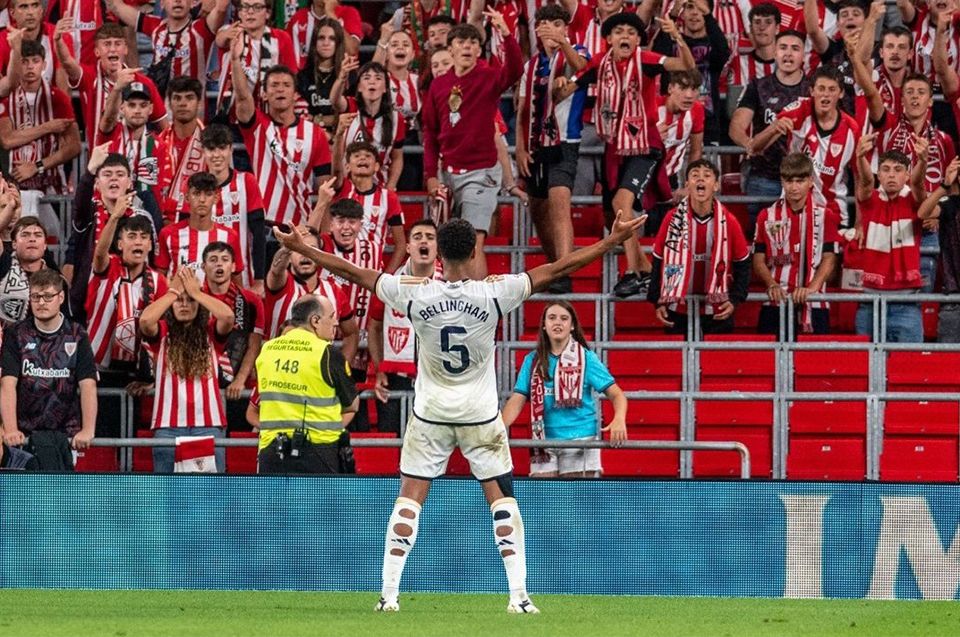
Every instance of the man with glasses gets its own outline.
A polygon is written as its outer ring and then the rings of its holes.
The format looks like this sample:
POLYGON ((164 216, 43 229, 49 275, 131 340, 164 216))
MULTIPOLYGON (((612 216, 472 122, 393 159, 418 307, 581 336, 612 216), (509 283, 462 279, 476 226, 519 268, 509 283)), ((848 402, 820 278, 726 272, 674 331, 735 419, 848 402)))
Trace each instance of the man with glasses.
POLYGON ((3 423, 3 443, 9 446, 27 445, 27 449, 37 457, 41 470, 52 471, 73 470, 73 458, 69 448, 79 451, 88 448, 94 436, 97 411, 97 374, 90 342, 82 326, 65 317, 61 309, 65 299, 63 277, 55 270, 43 269, 30 276, 29 300, 31 316, 4 330, 2 352, 0 356, 0 417, 3 423))
POLYGON ((228 115, 231 122, 235 121, 234 107, 237 97, 234 85, 238 78, 231 73, 231 51, 234 41, 239 35, 242 39, 242 48, 240 55, 247 88, 253 95, 255 104, 266 110, 264 91, 267 70, 276 65, 283 65, 293 70, 299 69, 299 61, 290 35, 281 29, 268 26, 271 6, 264 0, 246 0, 239 4, 236 20, 233 24, 223 28, 217 33, 216 42, 221 54, 217 107, 218 116, 228 115))

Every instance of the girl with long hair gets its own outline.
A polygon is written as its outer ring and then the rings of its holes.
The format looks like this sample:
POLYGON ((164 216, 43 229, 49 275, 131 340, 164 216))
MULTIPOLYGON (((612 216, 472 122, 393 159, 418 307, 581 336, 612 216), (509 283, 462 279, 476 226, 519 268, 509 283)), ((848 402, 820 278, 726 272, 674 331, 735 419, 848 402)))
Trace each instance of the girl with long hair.
POLYGON ((344 157, 344 149, 350 144, 357 141, 371 142, 377 149, 380 168, 379 183, 394 191, 403 168, 403 154, 402 149, 406 133, 406 122, 394 109, 389 86, 388 74, 384 66, 376 62, 370 62, 360 67, 355 97, 347 98, 338 93, 335 96, 335 106, 341 114, 336 137, 334 157, 344 157))
POLYGON ((410 133, 418 127, 417 120, 422 102, 418 91, 419 75, 411 69, 415 61, 415 47, 411 36, 405 31, 394 31, 392 21, 381 24, 381 37, 372 60, 383 65, 388 73, 392 100, 395 108, 404 118, 410 133))
POLYGON ((336 111, 330 97, 345 56, 345 32, 339 21, 326 17, 318 19, 312 34, 312 38, 304 67, 298 73, 296 83, 297 91, 305 103, 300 106, 316 123, 324 127, 328 135, 332 135, 336 125, 336 111))
MULTIPOLYGON (((203 292, 193 269, 184 266, 170 279, 168 292, 147 306, 141 314, 139 328, 154 358, 156 383, 154 398, 152 427, 156 438, 171 438, 185 436, 206 436, 223 437, 226 420, 223 401, 218 383, 219 368, 213 340, 225 341, 234 326, 234 312, 228 305, 203 292)), ((153 447, 154 471, 158 473, 172 472, 174 464, 174 447, 153 447)), ((216 448, 217 471, 223 471, 223 448, 216 448)))
MULTIPOLYGON (((592 392, 604 393, 613 404, 614 416, 599 432, 609 432, 611 441, 615 446, 627 439, 625 420, 627 408, 626 397, 606 367, 590 349, 573 306, 568 301, 556 300, 546 306, 541 317, 537 348, 525 357, 512 394, 501 411, 504 422, 508 427, 514 422, 526 402, 530 402, 532 437, 536 439, 557 440, 592 440, 598 438, 597 407, 592 392)), ((599 449, 569 449, 547 448, 532 451, 530 477, 598 477, 602 472, 599 449)))

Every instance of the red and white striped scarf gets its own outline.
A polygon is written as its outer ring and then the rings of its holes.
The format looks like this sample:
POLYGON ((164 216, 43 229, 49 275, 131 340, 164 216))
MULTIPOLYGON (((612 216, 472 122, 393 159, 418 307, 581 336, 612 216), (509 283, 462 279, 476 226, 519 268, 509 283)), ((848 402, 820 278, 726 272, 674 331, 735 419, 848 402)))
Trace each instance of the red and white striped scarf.
MULTIPOLYGON (((553 380, 554 408, 577 408, 582 405, 585 375, 585 352, 583 347, 575 338, 571 337, 559 356, 553 380)), ((540 372, 540 366, 535 358, 531 379, 530 396, 531 426, 532 438, 542 441, 545 437, 544 419, 545 411, 545 379, 540 372)), ((531 462, 542 462, 547 458, 544 450, 540 449, 532 453, 531 462)))
POLYGON ((527 129, 527 136, 529 147, 531 151, 541 148, 556 146, 561 142, 558 122, 556 116, 552 92, 554 81, 565 65, 565 59, 561 50, 556 51, 553 56, 548 58, 549 71, 548 82, 543 93, 544 104, 542 109, 537 109, 538 103, 536 89, 542 57, 545 53, 539 48, 537 52, 527 63, 522 79, 528 115, 527 129), (542 113, 543 116, 539 123, 539 134, 535 135, 535 116, 542 113))
MULTIPOLYGON (((378 161, 380 168, 377 177, 380 184, 387 184, 392 151, 400 122, 400 115, 395 109, 387 115, 369 116, 358 102, 357 117, 352 121, 347 130, 344 137, 346 146, 354 142, 368 142, 374 145, 378 152, 378 161), (392 139, 384 140, 384 119, 388 115, 391 119, 392 139)), ((346 158, 343 159, 344 167, 346 167, 346 158)))
POLYGON ((628 62, 624 74, 619 72, 611 50, 603 59, 598 70, 598 97, 595 111, 597 133, 607 143, 613 144, 618 155, 640 155, 648 152, 649 144, 643 100, 643 79, 641 59, 642 50, 638 47, 628 62))
MULTIPOLYGON (((804 208, 795 218, 800 222, 799 235, 801 248, 800 263, 794 263, 793 246, 793 216, 786 201, 782 199, 767 210, 767 218, 765 230, 768 240, 766 256, 767 266, 771 268, 777 265, 794 265, 790 270, 793 279, 788 283, 791 289, 808 286, 821 262, 825 228, 825 208, 814 204, 812 188, 804 208)), ((813 305, 809 302, 804 304, 801 310, 802 328, 804 333, 812 333, 813 329, 811 311, 813 305)))
MULTIPOLYGON (((693 211, 689 209, 689 198, 683 198, 670 218, 663 256, 663 272, 661 287, 660 304, 670 304, 682 302, 687 293, 694 271, 694 255, 691 246, 694 229, 693 211)), ((713 304, 723 303, 729 299, 728 288, 728 277, 731 260, 727 210, 718 200, 714 199, 713 209, 713 242, 709 265, 706 271, 706 280, 707 302, 713 304)))
POLYGON ((388 76, 394 108, 404 118, 409 129, 417 126, 417 116, 421 109, 419 89, 419 74, 408 72, 407 77, 401 80, 388 72, 388 76))
POLYGON ((204 171, 205 167, 203 149, 200 138, 204 125, 202 121, 198 119, 196 128, 187 143, 182 156, 177 155, 177 147, 173 126, 158 134, 158 140, 166 143, 171 155, 171 162, 174 172, 168 195, 176 201, 174 221, 180 213, 186 212, 186 197, 188 180, 194 174, 204 171))
MULTIPOLYGON (((279 63, 279 50, 271 33, 272 29, 267 27, 259 40, 254 41, 248 34, 244 33, 244 46, 242 55, 244 74, 258 107, 267 114, 268 110, 260 90, 260 83, 263 75, 270 66, 279 63)), ((231 60, 231 55, 228 49, 221 57, 221 77, 217 100, 217 112, 233 110, 233 78, 230 70, 231 60)))
MULTIPOLYGON (((9 97, 10 109, 9 116, 14 130, 27 130, 35 128, 53 119, 54 115, 53 110, 52 93, 50 85, 42 79, 31 103, 26 91, 20 86, 9 97)), ((34 163, 54 153, 58 146, 58 137, 52 133, 10 150, 10 165, 21 162, 34 163)), ((52 170, 48 170, 42 175, 38 174, 18 185, 23 190, 36 190, 45 191, 49 188, 62 189, 65 184, 63 168, 59 166, 52 170)))
POLYGON ((158 284, 158 273, 148 267, 144 267, 140 275, 131 278, 129 267, 123 265, 121 278, 117 280, 115 298, 115 314, 116 318, 114 336, 110 345, 110 361, 136 361, 140 346, 139 317, 144 307, 153 301, 158 284))

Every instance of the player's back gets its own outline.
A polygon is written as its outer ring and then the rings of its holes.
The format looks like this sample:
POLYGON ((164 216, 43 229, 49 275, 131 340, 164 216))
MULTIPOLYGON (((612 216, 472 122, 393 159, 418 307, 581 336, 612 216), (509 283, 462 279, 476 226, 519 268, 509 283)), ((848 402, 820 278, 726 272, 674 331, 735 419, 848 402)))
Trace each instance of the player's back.
POLYGON ((414 413, 420 420, 442 424, 467 425, 481 424, 495 420, 499 412, 499 401, 495 368, 495 340, 497 328, 502 316, 516 308, 530 293, 530 280, 526 274, 490 277, 483 281, 464 281, 450 282, 412 277, 383 275, 377 283, 377 293, 386 304, 408 315, 417 338, 418 368, 415 389, 414 413))

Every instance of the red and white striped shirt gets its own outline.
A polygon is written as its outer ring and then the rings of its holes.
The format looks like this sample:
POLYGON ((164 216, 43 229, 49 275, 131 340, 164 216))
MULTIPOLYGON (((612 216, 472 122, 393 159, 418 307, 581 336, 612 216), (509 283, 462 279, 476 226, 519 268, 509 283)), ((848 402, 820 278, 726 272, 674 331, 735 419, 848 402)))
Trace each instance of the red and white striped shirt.
MULTIPOLYGON (((938 87, 938 82, 932 59, 934 42, 936 34, 936 21, 932 16, 927 7, 917 5, 915 18, 912 27, 914 38, 914 49, 913 67, 914 71, 926 75, 938 87)), ((948 63, 955 71, 960 72, 960 26, 957 14, 955 14, 952 23, 946 34, 946 42, 948 63)))
POLYGON ((238 238, 242 259, 246 266, 242 273, 242 282, 245 287, 249 287, 254 279, 253 265, 251 257, 253 241, 249 225, 249 214, 259 211, 263 213, 263 203, 258 185, 253 174, 248 172, 231 170, 229 179, 221 186, 218 199, 214 206, 212 213, 212 220, 220 226, 230 229, 235 232, 238 238))
MULTIPOLYGON (((309 46, 312 41, 313 34, 317 21, 322 17, 315 14, 311 5, 297 10, 287 23, 285 28, 291 37, 301 69, 305 64, 309 53, 309 46)), ((363 30, 361 16, 356 8, 349 6, 338 4, 334 10, 338 20, 342 25, 347 36, 352 37, 359 41, 363 39, 363 30)))
MULTIPOLYGON (((38 41, 43 47, 45 52, 44 59, 44 68, 42 72, 42 79, 53 86, 55 82, 55 73, 61 66, 55 47, 53 37, 55 26, 47 21, 41 24, 38 41)), ((9 63, 10 53, 10 47, 6 37, 0 37, 0 69, 5 73, 9 63)), ((63 37, 64 42, 71 54, 76 57, 72 36, 66 32, 63 37)))
MULTIPOLYGON (((104 75, 99 64, 82 66, 82 73, 77 85, 71 87, 79 91, 87 144, 92 148, 99 130, 99 122, 105 107, 107 97, 115 84, 115 81, 108 78, 104 75)), ((166 118, 166 111, 164 101, 154 83, 145 75, 137 72, 134 76, 134 81, 143 83, 150 93, 153 109, 151 115, 151 122, 156 123, 166 118)), ((85 4, 79 2, 75 4, 85 4)))
POLYGON ((154 354, 156 370, 155 394, 153 404, 152 429, 179 427, 223 427, 226 423, 223 401, 218 382, 219 368, 214 342, 221 338, 215 334, 216 321, 211 319, 208 329, 210 364, 207 373, 201 377, 185 378, 176 374, 169 366, 169 329, 166 320, 159 320, 157 337, 143 340, 154 354))
POLYGON ((367 239, 375 245, 379 250, 378 258, 382 259, 384 249, 389 237, 388 228, 397 226, 404 227, 404 217, 402 207, 396 193, 384 187, 375 185, 372 191, 366 192, 359 191, 350 179, 346 179, 336 199, 350 198, 361 204, 364 210, 363 227, 367 239))
POLYGON ((328 278, 317 278, 317 287, 311 292, 307 289, 306 285, 297 281, 292 274, 288 272, 284 287, 277 291, 265 290, 264 306, 265 316, 265 339, 273 339, 280 334, 280 327, 290 316, 290 312, 294 303, 302 297, 311 293, 327 298, 336 309, 339 321, 349 320, 354 314, 354 310, 345 292, 336 282, 328 278))
POLYGON ((404 118, 395 110, 390 113, 392 134, 392 139, 389 144, 384 138, 384 122, 385 116, 380 115, 372 117, 359 109, 357 101, 353 98, 347 98, 348 107, 346 113, 358 113, 357 117, 352 121, 344 136, 344 142, 345 146, 357 141, 366 141, 372 143, 378 150, 378 161, 381 167, 377 177, 381 183, 387 183, 389 168, 392 159, 391 154, 394 148, 402 148, 406 134, 406 124, 404 118))
POLYGON ((156 267, 171 276, 179 269, 184 266, 195 268, 199 279, 203 280, 202 255, 207 245, 214 242, 221 241, 228 243, 233 249, 235 254, 234 273, 242 273, 245 267, 238 237, 235 231, 215 223, 211 230, 196 230, 190 227, 189 219, 163 227, 159 234, 159 250, 155 260, 156 267))
POLYGON ((750 81, 772 75, 775 69, 775 60, 762 60, 757 56, 754 50, 734 56, 731 60, 728 69, 728 86, 746 86, 750 81))
MULTIPOLYGON (((944 179, 946 169, 957 154, 951 137, 934 126, 931 121, 931 113, 928 118, 919 134, 930 142, 928 155, 926 177, 924 187, 928 194, 939 188, 944 179)), ((914 149, 913 136, 915 132, 913 127, 902 114, 898 116, 888 111, 878 129, 877 147, 871 162, 875 172, 878 168, 877 163, 880 153, 893 150, 901 152, 908 156, 913 164, 917 159, 914 149)))
POLYGON ((740 39, 748 33, 749 21, 748 15, 753 3, 749 0, 715 0, 713 14, 726 37, 732 51, 736 51, 740 39))
POLYGON ((87 329, 97 365, 106 368, 114 361, 135 362, 139 351, 139 317, 142 309, 168 292, 168 281, 162 274, 148 267, 136 279, 132 279, 128 269, 117 255, 111 255, 107 271, 100 273, 93 272, 89 283, 85 304, 87 318, 87 329))
POLYGON ((311 201, 315 193, 315 176, 329 170, 331 159, 327 137, 322 127, 307 118, 299 117, 293 125, 286 127, 277 124, 257 108, 253 120, 240 126, 242 136, 252 161, 253 171, 259 178, 259 185, 263 200, 266 220, 272 224, 300 225, 309 215, 312 209, 311 201))
POLYGON ((842 111, 838 111, 838 122, 832 131, 821 131, 818 126, 811 98, 802 98, 780 113, 779 117, 787 117, 793 120, 794 128, 788 142, 789 152, 802 152, 812 159, 814 166, 815 201, 819 204, 833 207, 840 214, 842 226, 848 225, 848 213, 845 199, 848 193, 846 169, 854 159, 860 128, 854 119, 842 111))
POLYGON ((705 111, 702 101, 694 101, 691 110, 672 113, 666 106, 667 96, 660 96, 658 100, 658 127, 666 127, 666 132, 661 134, 665 150, 664 167, 668 176, 680 173, 684 164, 690 144, 691 135, 703 134, 704 128, 705 111))
MULTIPOLYGON (((334 240, 330 234, 322 234, 319 239, 320 250, 333 254, 361 268, 376 270, 382 270, 382 262, 379 256, 383 251, 365 238, 357 238, 353 246, 347 249, 341 248, 334 240)), ((340 285, 354 311, 360 330, 366 330, 369 316, 370 291, 357 285, 324 269, 320 274, 321 278, 331 278, 340 285)))
MULTIPOLYGON (((56 20, 54 16, 73 18, 73 27, 69 36, 75 47, 73 51, 75 57, 82 65, 91 65, 96 64, 97 60, 95 53, 95 37, 97 29, 104 24, 104 2, 83 2, 75 0, 49 0, 44 16, 45 22, 53 24, 56 20)), ((48 57, 55 57, 55 49, 44 47, 48 57)))
POLYGON ((171 32, 166 21, 154 15, 139 14, 137 30, 150 38, 154 53, 154 60, 164 59, 171 50, 175 50, 170 67, 170 77, 185 76, 198 79, 206 83, 206 73, 208 60, 215 40, 215 35, 211 30, 205 18, 196 19, 177 32, 171 32))
MULTIPOLYGON (((299 67, 299 61, 289 34, 281 29, 267 27, 261 38, 254 40, 244 34, 243 66, 248 84, 251 90, 255 104, 265 107, 261 94, 261 86, 268 69, 278 64, 286 66, 295 73, 299 67)), ((217 112, 232 105, 232 84, 230 51, 228 46, 220 52, 220 75, 218 87, 217 112)), ((229 30, 230 25, 222 27, 229 30)), ((232 106, 228 111, 233 112, 232 106)))
POLYGON ((401 80, 388 73, 392 102, 396 111, 403 117, 408 130, 417 128, 417 119, 421 106, 421 99, 419 91, 419 77, 417 73, 410 72, 405 79, 401 80))
MULTIPOLYGON (((9 96, 0 100, 0 120, 8 117, 13 130, 31 133, 37 128, 56 118, 76 119, 69 95, 41 78, 38 90, 29 93, 21 86, 14 89, 9 96)), ((34 163, 55 153, 60 148, 60 136, 55 134, 47 134, 10 150, 10 163, 34 163)), ((17 184, 21 190, 38 190, 46 194, 67 194, 67 183, 62 163, 17 184)))

